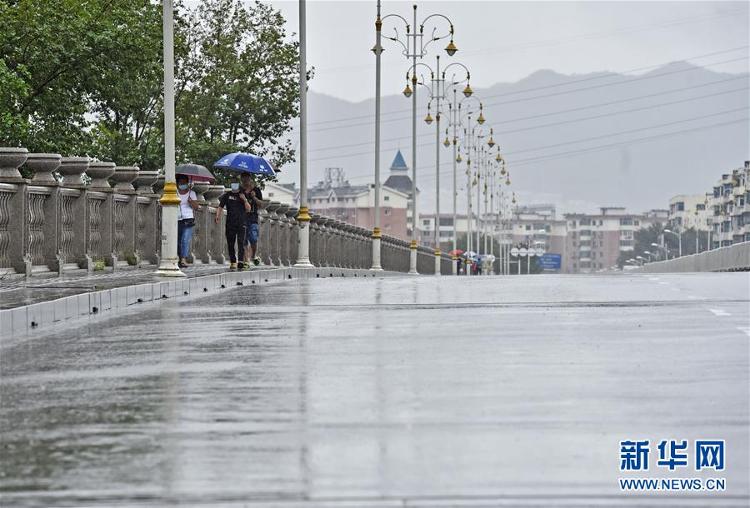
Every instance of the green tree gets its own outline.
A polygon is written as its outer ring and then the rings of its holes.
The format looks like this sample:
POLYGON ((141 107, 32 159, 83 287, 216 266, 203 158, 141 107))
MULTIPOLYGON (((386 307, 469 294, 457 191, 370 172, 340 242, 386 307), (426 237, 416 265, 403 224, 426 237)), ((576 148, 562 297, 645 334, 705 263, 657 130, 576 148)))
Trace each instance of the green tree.
MULTIPOLYGON (((162 43, 162 11, 160 3, 147 0, 5 0, 0 3, 0 145, 23 146, 34 152, 56 152, 68 155, 89 155, 126 164, 137 164, 144 169, 157 169, 163 166, 162 43)), ((278 143, 290 129, 289 121, 298 114, 298 45, 288 40, 282 15, 270 6, 257 2, 246 7, 241 0, 202 0, 192 11, 176 2, 175 27, 177 148, 179 159, 210 165, 225 152, 247 151, 266 156, 278 167, 294 159, 291 143, 278 143)))
MULTIPOLYGON (((162 9, 159 4, 141 0, 126 0, 118 2, 118 7, 108 14, 108 28, 103 29, 102 45, 106 56, 106 62, 99 66, 101 71, 91 78, 92 90, 90 98, 90 107, 97 120, 92 129, 92 152, 101 158, 116 161, 121 164, 136 164, 147 171, 163 167, 163 106, 162 9)), ((184 22, 178 11, 176 18, 175 52, 178 56, 185 53, 184 38, 184 22)))
POLYGON ((11 127, 0 132, 0 141, 4 144, 25 146, 35 151, 57 151, 71 153, 86 153, 90 145, 88 127, 91 121, 85 116, 89 111, 89 97, 92 90, 91 79, 97 72, 97 63, 101 61, 102 43, 106 35, 102 35, 102 28, 110 25, 105 19, 116 2, 112 0, 92 0, 85 2, 74 0, 42 1, 28 0, 0 3, 0 81, 2 102, 0 116, 11 127))
POLYGON ((298 43, 287 40, 283 16, 270 6, 259 2, 247 5, 240 0, 206 0, 188 15, 190 50, 180 65, 180 82, 178 92, 177 113, 179 120, 178 145, 181 159, 209 166, 225 152, 244 151, 266 156, 276 168, 294 159, 291 141, 281 144, 277 141, 291 129, 290 120, 298 115, 298 43))

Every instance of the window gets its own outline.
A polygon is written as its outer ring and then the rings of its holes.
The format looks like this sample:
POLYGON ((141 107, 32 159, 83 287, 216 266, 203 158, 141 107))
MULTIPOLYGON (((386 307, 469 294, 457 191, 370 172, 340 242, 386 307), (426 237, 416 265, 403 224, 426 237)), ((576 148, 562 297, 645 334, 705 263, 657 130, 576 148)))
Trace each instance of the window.
POLYGON ((423 226, 430 226, 431 222, 429 219, 424 219, 423 222, 423 226))
POLYGON ((677 202, 675 204, 677 211, 684 211, 685 207, 685 206, 684 202, 677 202))
POLYGON ((274 193, 270 192, 268 194, 269 197, 273 197, 274 195, 274 193))
POLYGON ((443 226, 452 226, 453 224, 453 219, 450 217, 441 217, 440 220, 440 225, 443 226))
POLYGON ((620 221, 620 225, 623 226, 630 226, 634 225, 634 222, 632 218, 628 217, 626 218, 621 218, 620 221))
POLYGON ((389 201, 389 196, 385 195, 387 196, 384 196, 383 200, 385 201, 389 201))
POLYGON ((387 215, 391 215, 391 209, 389 208, 384 208, 384 215, 389 216, 387 215))
POLYGON ((591 219, 581 219, 580 221, 580 225, 584 225, 589 226, 591 225, 591 219))
POLYGON ((697 210, 701 211, 706 209, 705 204, 703 203, 700 203, 696 204, 696 210, 697 210))

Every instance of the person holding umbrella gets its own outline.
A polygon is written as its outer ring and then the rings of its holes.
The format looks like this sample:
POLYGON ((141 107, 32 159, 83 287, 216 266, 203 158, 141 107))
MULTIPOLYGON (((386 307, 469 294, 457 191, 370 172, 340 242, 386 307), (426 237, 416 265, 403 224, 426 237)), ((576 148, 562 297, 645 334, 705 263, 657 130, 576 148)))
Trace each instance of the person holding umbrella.
POLYGON ((184 269, 187 265, 187 259, 189 255, 195 223, 195 219, 194 210, 197 210, 200 206, 197 200, 197 195, 191 188, 190 181, 201 181, 212 182, 215 177, 203 166, 193 164, 182 164, 176 168, 176 181, 178 188, 178 195, 180 199, 180 205, 178 223, 178 255, 179 259, 178 266, 184 269))
POLYGON ((224 156, 214 163, 215 168, 238 172, 242 174, 243 189, 237 182, 232 182, 232 192, 226 193, 220 200, 220 206, 217 210, 216 221, 219 221, 223 208, 227 208, 227 238, 230 256, 230 269, 236 265, 236 257, 234 253, 234 243, 238 242, 238 255, 244 256, 252 254, 254 263, 258 265, 260 261, 256 256, 257 252, 258 228, 258 209, 262 208, 262 194, 251 175, 275 176, 275 172, 270 163, 262 157, 247 153, 235 152, 224 156), (246 243, 248 248, 245 253, 246 243))
POLYGON ((239 182, 235 180, 230 183, 230 191, 223 194, 220 198, 215 217, 215 223, 219 223, 225 208, 227 213, 226 218, 225 233, 230 261, 230 270, 244 269, 244 253, 246 233, 246 217, 252 208, 243 191, 239 182), (238 265, 238 256, 243 258, 238 265))
POLYGON ((182 175, 176 175, 176 181, 178 189, 178 196, 180 200, 178 223, 178 254, 179 260, 178 265, 181 269, 187 267, 187 259, 189 255, 195 222, 194 210, 196 210, 200 207, 196 193, 190 188, 188 176, 182 175))

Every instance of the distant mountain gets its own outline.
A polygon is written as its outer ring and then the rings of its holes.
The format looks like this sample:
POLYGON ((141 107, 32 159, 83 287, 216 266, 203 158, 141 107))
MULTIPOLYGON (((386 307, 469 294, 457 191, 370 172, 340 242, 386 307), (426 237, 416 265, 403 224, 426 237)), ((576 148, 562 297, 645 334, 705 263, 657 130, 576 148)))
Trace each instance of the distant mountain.
MULTIPOLYGON (((569 76, 542 69, 515 83, 501 83, 474 92, 484 101, 485 128, 494 127, 494 138, 503 149, 511 173, 512 187, 523 202, 555 202, 561 211, 590 211, 599 206, 623 205, 635 211, 667 207, 669 197, 678 193, 705 193, 721 175, 750 157, 750 136, 748 119, 749 76, 716 72, 684 62, 675 62, 636 76, 605 72, 569 76)), ((309 98, 309 135, 310 184, 321 178, 325 167, 343 167, 353 185, 372 181, 373 170, 374 100, 353 103, 311 91, 309 98)), ((388 177, 388 167, 399 147, 411 166, 411 102, 400 95, 383 96, 381 171, 382 180, 388 177)), ((418 184, 422 192, 419 212, 433 212, 435 189, 435 123, 429 126, 422 122, 427 110, 424 89, 420 88, 418 119, 418 184)), ((447 212, 451 205, 452 153, 441 145, 441 209, 447 212)), ((459 166, 459 210, 465 209, 464 165, 459 166)), ((297 179, 297 166, 287 166, 281 181, 297 179)))

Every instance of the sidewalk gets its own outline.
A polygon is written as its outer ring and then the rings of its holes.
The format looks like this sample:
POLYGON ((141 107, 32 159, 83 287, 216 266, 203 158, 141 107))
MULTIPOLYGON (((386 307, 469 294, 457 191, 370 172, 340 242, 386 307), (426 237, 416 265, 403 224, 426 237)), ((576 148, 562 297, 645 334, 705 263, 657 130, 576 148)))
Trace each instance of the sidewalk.
POLYGON ((186 277, 159 277, 155 275, 155 268, 143 268, 98 274, 90 276, 56 277, 19 282, 8 278, 0 289, 0 339, 49 327, 57 323, 88 317, 92 317, 146 303, 206 294, 244 285, 262 285, 296 279, 340 277, 368 277, 402 275, 396 272, 376 272, 366 269, 324 267, 306 268, 258 266, 244 271, 228 271, 228 265, 208 265, 185 269, 186 277))
MULTIPOLYGON (((116 272, 109 267, 105 270, 89 275, 82 270, 78 273, 68 274, 61 277, 52 273, 48 276, 41 275, 28 278, 22 275, 0 276, 0 310, 10 309, 88 292, 159 281, 165 279, 155 276, 156 266, 118 268, 116 272)), ((209 264, 211 265, 194 265, 182 270, 188 278, 227 272, 228 265, 209 264)), ((261 266, 253 269, 270 268, 261 266)))

